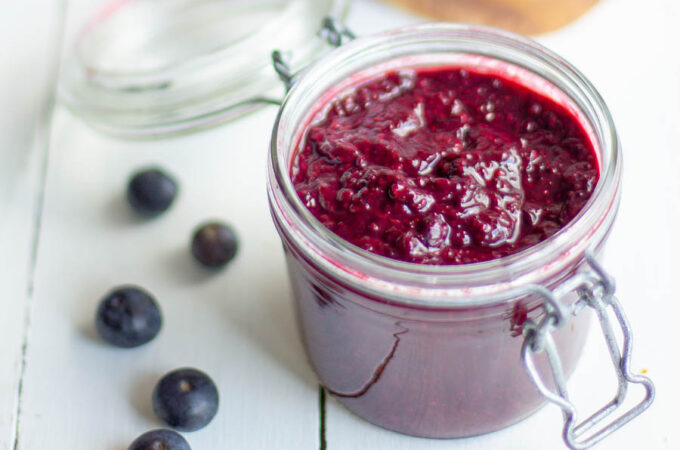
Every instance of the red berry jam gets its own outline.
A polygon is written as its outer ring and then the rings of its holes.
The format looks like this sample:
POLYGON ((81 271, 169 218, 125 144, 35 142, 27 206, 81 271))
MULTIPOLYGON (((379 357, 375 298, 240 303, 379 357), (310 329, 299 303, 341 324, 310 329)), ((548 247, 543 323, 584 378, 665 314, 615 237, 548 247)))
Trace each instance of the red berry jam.
POLYGON ((592 143, 577 118, 563 106, 543 95, 510 80, 468 69, 448 67, 389 72, 344 92, 323 108, 316 121, 309 126, 291 168, 291 176, 298 195, 314 216, 337 235, 370 252, 403 261, 428 264, 462 264, 486 261, 516 253, 548 238, 567 224, 587 202, 599 178, 598 163, 592 143))

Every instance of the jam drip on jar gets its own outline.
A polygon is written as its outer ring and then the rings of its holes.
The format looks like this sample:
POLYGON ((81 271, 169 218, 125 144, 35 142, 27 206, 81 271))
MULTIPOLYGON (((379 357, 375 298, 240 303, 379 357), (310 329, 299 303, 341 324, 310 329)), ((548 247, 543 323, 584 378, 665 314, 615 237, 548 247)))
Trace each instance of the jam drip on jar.
POLYGON ((388 73, 343 93, 324 107, 315 121, 307 129, 291 169, 292 180, 299 197, 315 217, 334 233, 365 250, 402 261, 429 264, 463 264, 485 261, 516 253, 548 238, 572 220, 589 198, 599 178, 597 159, 591 142, 578 120, 567 109, 548 98, 510 80, 461 68, 429 68, 388 73))

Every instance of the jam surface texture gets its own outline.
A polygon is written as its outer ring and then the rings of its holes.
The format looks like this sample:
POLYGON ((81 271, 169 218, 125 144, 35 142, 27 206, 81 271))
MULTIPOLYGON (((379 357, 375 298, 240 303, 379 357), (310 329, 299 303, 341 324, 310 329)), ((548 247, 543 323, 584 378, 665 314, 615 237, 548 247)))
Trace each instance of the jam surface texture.
POLYGON ((465 264, 490 260, 516 253, 548 238, 567 224, 588 200, 599 178, 598 164, 592 144, 578 120, 567 109, 548 98, 510 80, 461 68, 428 68, 387 73, 346 91, 324 106, 313 123, 308 126, 291 167, 291 177, 299 197, 314 216, 330 230, 346 240, 370 252, 408 262, 428 264, 465 264))

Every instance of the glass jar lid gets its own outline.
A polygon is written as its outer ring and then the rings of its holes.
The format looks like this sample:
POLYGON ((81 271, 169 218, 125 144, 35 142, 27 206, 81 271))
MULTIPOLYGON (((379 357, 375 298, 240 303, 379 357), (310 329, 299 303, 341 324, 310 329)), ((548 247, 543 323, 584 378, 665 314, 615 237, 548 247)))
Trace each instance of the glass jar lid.
POLYGON ((75 113, 92 126, 108 133, 130 137, 155 136, 189 131, 233 119, 262 105, 261 98, 282 93, 282 88, 272 67, 271 54, 274 49, 280 50, 294 69, 304 66, 328 46, 317 36, 324 17, 344 18, 348 5, 348 0, 108 0, 82 27, 69 46, 63 65, 60 88, 60 99, 75 113))

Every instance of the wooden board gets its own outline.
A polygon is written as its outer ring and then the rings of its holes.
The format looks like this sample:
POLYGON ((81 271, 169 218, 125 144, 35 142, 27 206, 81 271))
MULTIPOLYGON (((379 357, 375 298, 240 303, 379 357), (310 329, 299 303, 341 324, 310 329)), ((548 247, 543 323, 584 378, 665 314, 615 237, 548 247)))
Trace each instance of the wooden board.
MULTIPOLYGON (((154 383, 165 371, 182 366, 196 366, 213 375, 221 393, 221 407, 213 425, 187 436, 194 449, 380 449, 541 450, 560 447, 560 413, 551 407, 508 429, 476 438, 443 441, 414 438, 383 430, 355 417, 331 399, 326 399, 322 425, 317 383, 297 338, 281 249, 267 209, 264 181, 266 151, 275 110, 266 110, 220 128, 175 139, 139 142, 110 139, 93 131, 59 107, 47 141, 34 137, 50 71, 35 68, 46 62, 55 12, 46 0, 27 0, 16 5, 0 5, 0 36, 12 52, 0 53, 0 87, 4 104, 0 109, 0 248, 3 252, 0 276, 4 292, 0 328, 0 450, 87 449, 124 450, 137 434, 160 425, 151 412, 150 397, 154 383), (92 322, 97 301, 111 286, 121 283, 138 283, 155 293, 163 309, 165 324, 160 336, 147 346, 132 350, 114 349, 97 339, 92 322), (179 201, 167 215, 148 222, 132 216, 123 198, 124 185, 132 170, 159 161, 182 182, 179 201), (242 248, 237 260, 226 271, 214 274, 198 269, 188 254, 188 240, 193 227, 209 217, 231 221, 241 236, 242 248), (49 147, 44 203, 41 208, 42 166, 49 147), (20 379, 22 387, 18 429, 17 418, 20 379), (38 257, 31 263, 35 243, 38 257)), ((626 158, 622 209, 608 249, 607 268, 617 277, 620 294, 636 332, 634 369, 646 369, 657 385, 659 395, 653 408, 597 448, 610 450, 623 448, 680 449, 676 402, 680 397, 673 337, 680 309, 674 284, 679 271, 680 238, 675 224, 680 223, 677 122, 680 118, 680 58, 660 44, 680 42, 680 6, 672 0, 651 0, 642 11, 634 0, 604 0, 581 20, 541 40, 577 65, 597 85, 610 106, 620 132, 626 158)), ((599 335, 594 333, 570 388, 579 406, 594 407, 614 390, 599 335)), ((356 0, 348 24, 361 35, 419 20, 377 1, 356 0)))
POLYGON ((493 26, 502 28, 523 34, 531 35, 554 31, 576 20, 596 4, 598 0, 439 0, 384 0, 393 4, 435 20, 471 23, 493 26))

